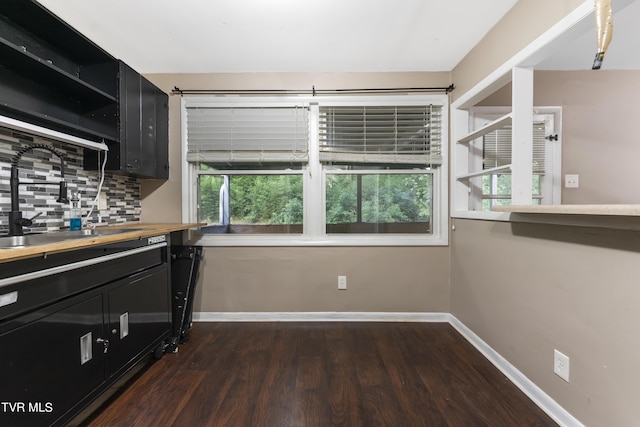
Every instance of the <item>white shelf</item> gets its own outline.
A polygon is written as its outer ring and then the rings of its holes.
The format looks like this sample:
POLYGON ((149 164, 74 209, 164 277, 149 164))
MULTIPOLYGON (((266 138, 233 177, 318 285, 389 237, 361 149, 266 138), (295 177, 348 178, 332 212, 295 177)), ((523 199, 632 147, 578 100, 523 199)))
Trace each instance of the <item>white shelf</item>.
POLYGON ((491 213, 495 215, 509 215, 508 221, 515 223, 546 224, 579 227, 592 227, 622 230, 633 230, 640 231, 640 205, 527 205, 495 206, 491 213))
POLYGON ((546 214, 569 215, 588 215, 611 216, 640 216, 640 205, 635 204, 627 205, 600 205, 596 204, 586 205, 573 205, 567 204, 565 205, 523 205, 495 206, 492 211, 528 214, 546 214))
POLYGON ((512 112, 489 123, 474 131, 462 138, 457 141, 459 143, 467 143, 491 132, 498 129, 508 126, 512 123, 512 112))
POLYGON ((508 164, 503 166, 496 167, 475 172, 460 176, 456 178, 458 181, 469 179, 474 177, 488 175, 497 173, 510 170, 512 165, 508 164))
POLYGON ((104 143, 100 143, 92 141, 72 135, 53 130, 29 123, 21 121, 8 117, 0 116, 0 127, 6 128, 13 131, 23 132, 29 135, 44 138, 95 150, 108 151, 108 146, 104 143))

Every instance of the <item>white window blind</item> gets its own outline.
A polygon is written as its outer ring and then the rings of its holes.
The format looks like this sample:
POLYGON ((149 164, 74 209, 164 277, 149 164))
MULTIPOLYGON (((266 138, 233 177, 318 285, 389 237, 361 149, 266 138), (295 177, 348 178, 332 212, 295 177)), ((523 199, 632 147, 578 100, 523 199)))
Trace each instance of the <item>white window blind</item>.
MULTIPOLYGON (((483 169, 488 169, 507 165, 512 163, 512 135, 511 126, 507 126, 487 134, 483 138, 483 169)), ((545 136, 545 125, 544 122, 534 123, 533 130, 533 174, 544 174, 545 170, 545 147, 546 143, 545 136)), ((511 173, 507 171, 503 173, 511 173)))
POLYGON ((431 165, 435 166, 442 163, 442 136, 441 128, 442 106, 435 105, 425 106, 358 106, 354 107, 338 106, 321 106, 319 121, 320 158, 321 162, 431 165))
POLYGON ((307 107, 230 108, 207 107, 187 107, 187 160, 191 162, 236 163, 301 163, 308 161, 309 127, 309 111, 307 107))

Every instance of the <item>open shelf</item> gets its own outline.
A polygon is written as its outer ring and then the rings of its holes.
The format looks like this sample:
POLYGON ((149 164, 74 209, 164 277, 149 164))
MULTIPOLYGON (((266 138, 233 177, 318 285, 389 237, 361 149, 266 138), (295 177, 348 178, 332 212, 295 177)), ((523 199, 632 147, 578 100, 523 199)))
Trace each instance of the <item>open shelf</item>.
MULTIPOLYGON (((48 54, 63 55, 72 62, 80 65, 93 64, 114 61, 113 57, 90 40, 56 16, 36 1, 30 0, 1 0, 0 5, 0 21, 4 21, 4 26, 9 26, 14 37, 18 37, 33 45, 28 50, 35 48, 46 49, 48 54)), ((45 55, 38 54, 37 56, 45 57, 45 55)))
POLYGON ((573 215, 587 215, 610 216, 640 216, 640 205, 636 204, 606 205, 593 204, 581 205, 576 205, 567 204, 563 205, 523 205, 495 206, 492 210, 502 212, 540 214, 573 215))
POLYGON ((118 78, 118 61, 34 0, 1 0, 0 5, 0 114, 19 120, 91 140, 119 141, 118 124, 119 117, 118 78))
POLYGON ((111 95, 71 74, 63 70, 56 67, 0 37, 0 55, 2 59, 3 66, 7 69, 12 71, 26 79, 38 82, 48 86, 56 87, 70 96, 93 105, 108 104, 108 103, 117 102, 115 95, 111 95))
MULTIPOLYGON (((80 113, 72 108, 78 107, 73 104, 66 106, 56 105, 54 114, 50 114, 52 108, 45 103, 38 104, 38 99, 23 93, 19 103, 9 104, 0 100, 0 114, 48 128, 97 141, 105 140, 112 141, 119 141, 119 136, 117 132, 117 104, 113 103, 104 107, 80 113)), ((0 83, 0 90, 7 92, 6 88, 0 83)))
MULTIPOLYGON (((6 128, 16 121, 53 131, 50 136, 54 140, 56 132, 94 142, 110 149, 108 169, 116 172, 151 178, 168 178, 168 96, 134 70, 112 56, 34 0, 0 0, 0 116, 8 117, 6 128)), ((94 144, 89 143, 85 155, 85 167, 92 169, 96 168, 94 144)), ((74 139, 62 137, 63 143, 74 139)))
POLYGON ((489 123, 474 131, 462 138, 457 141, 459 143, 467 143, 491 132, 498 129, 511 125, 512 121, 512 114, 510 113, 489 123))
POLYGON ((467 174, 456 177, 456 179, 460 181, 469 179, 475 177, 493 174, 497 173, 511 170, 511 164, 507 164, 509 165, 505 165, 488 169, 483 169, 483 170, 467 174))

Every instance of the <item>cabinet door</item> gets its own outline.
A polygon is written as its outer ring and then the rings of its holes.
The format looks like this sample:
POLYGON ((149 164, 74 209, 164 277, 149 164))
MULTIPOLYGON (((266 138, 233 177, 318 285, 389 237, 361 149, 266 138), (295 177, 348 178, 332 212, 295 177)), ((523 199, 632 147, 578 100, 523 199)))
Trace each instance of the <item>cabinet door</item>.
POLYGON ((121 150, 124 154, 124 162, 123 166, 126 171, 132 173, 138 173, 144 158, 141 149, 141 125, 142 113, 140 93, 141 93, 141 85, 140 74, 125 64, 121 62, 120 91, 121 115, 120 121, 121 131, 121 150))
POLYGON ((24 324, 0 335, 0 410, 0 425, 30 426, 51 425, 101 385, 105 379, 105 356, 103 344, 96 341, 103 336, 103 295, 96 295, 87 299, 58 304, 36 313, 31 313, 13 321, 12 324, 24 324))
POLYGON ((169 142, 168 127, 169 116, 168 115, 168 95, 159 89, 156 89, 155 94, 156 126, 155 146, 156 148, 156 178, 163 179, 169 179, 169 170, 168 147, 169 142))
POLYGON ((170 297, 168 271, 166 265, 122 281, 120 285, 108 293, 110 340, 110 368, 111 374, 119 373, 121 369, 126 369, 161 343, 168 336, 170 329, 170 297))
POLYGON ((156 177, 156 165, 157 161, 156 154, 156 87, 145 78, 140 76, 140 100, 141 104, 140 139, 140 161, 137 173, 143 176, 156 177))

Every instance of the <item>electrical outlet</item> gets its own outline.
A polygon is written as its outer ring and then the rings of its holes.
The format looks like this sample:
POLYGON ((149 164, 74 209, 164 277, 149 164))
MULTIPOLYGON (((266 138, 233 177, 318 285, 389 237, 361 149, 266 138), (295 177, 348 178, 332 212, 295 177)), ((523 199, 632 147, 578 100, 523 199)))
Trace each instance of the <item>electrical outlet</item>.
POLYGON ((577 174, 566 174, 565 177, 565 188, 579 188, 579 175, 577 174))
POLYGON ((558 351, 554 349, 554 373, 560 377, 567 382, 569 382, 570 365, 570 361, 569 357, 558 351))
POLYGON ((101 210, 106 210, 107 208, 107 195, 103 193, 102 192, 99 196, 98 203, 98 209, 101 210))
POLYGON ((346 290, 347 288, 347 277, 345 276, 338 276, 338 289, 341 290, 346 290))

